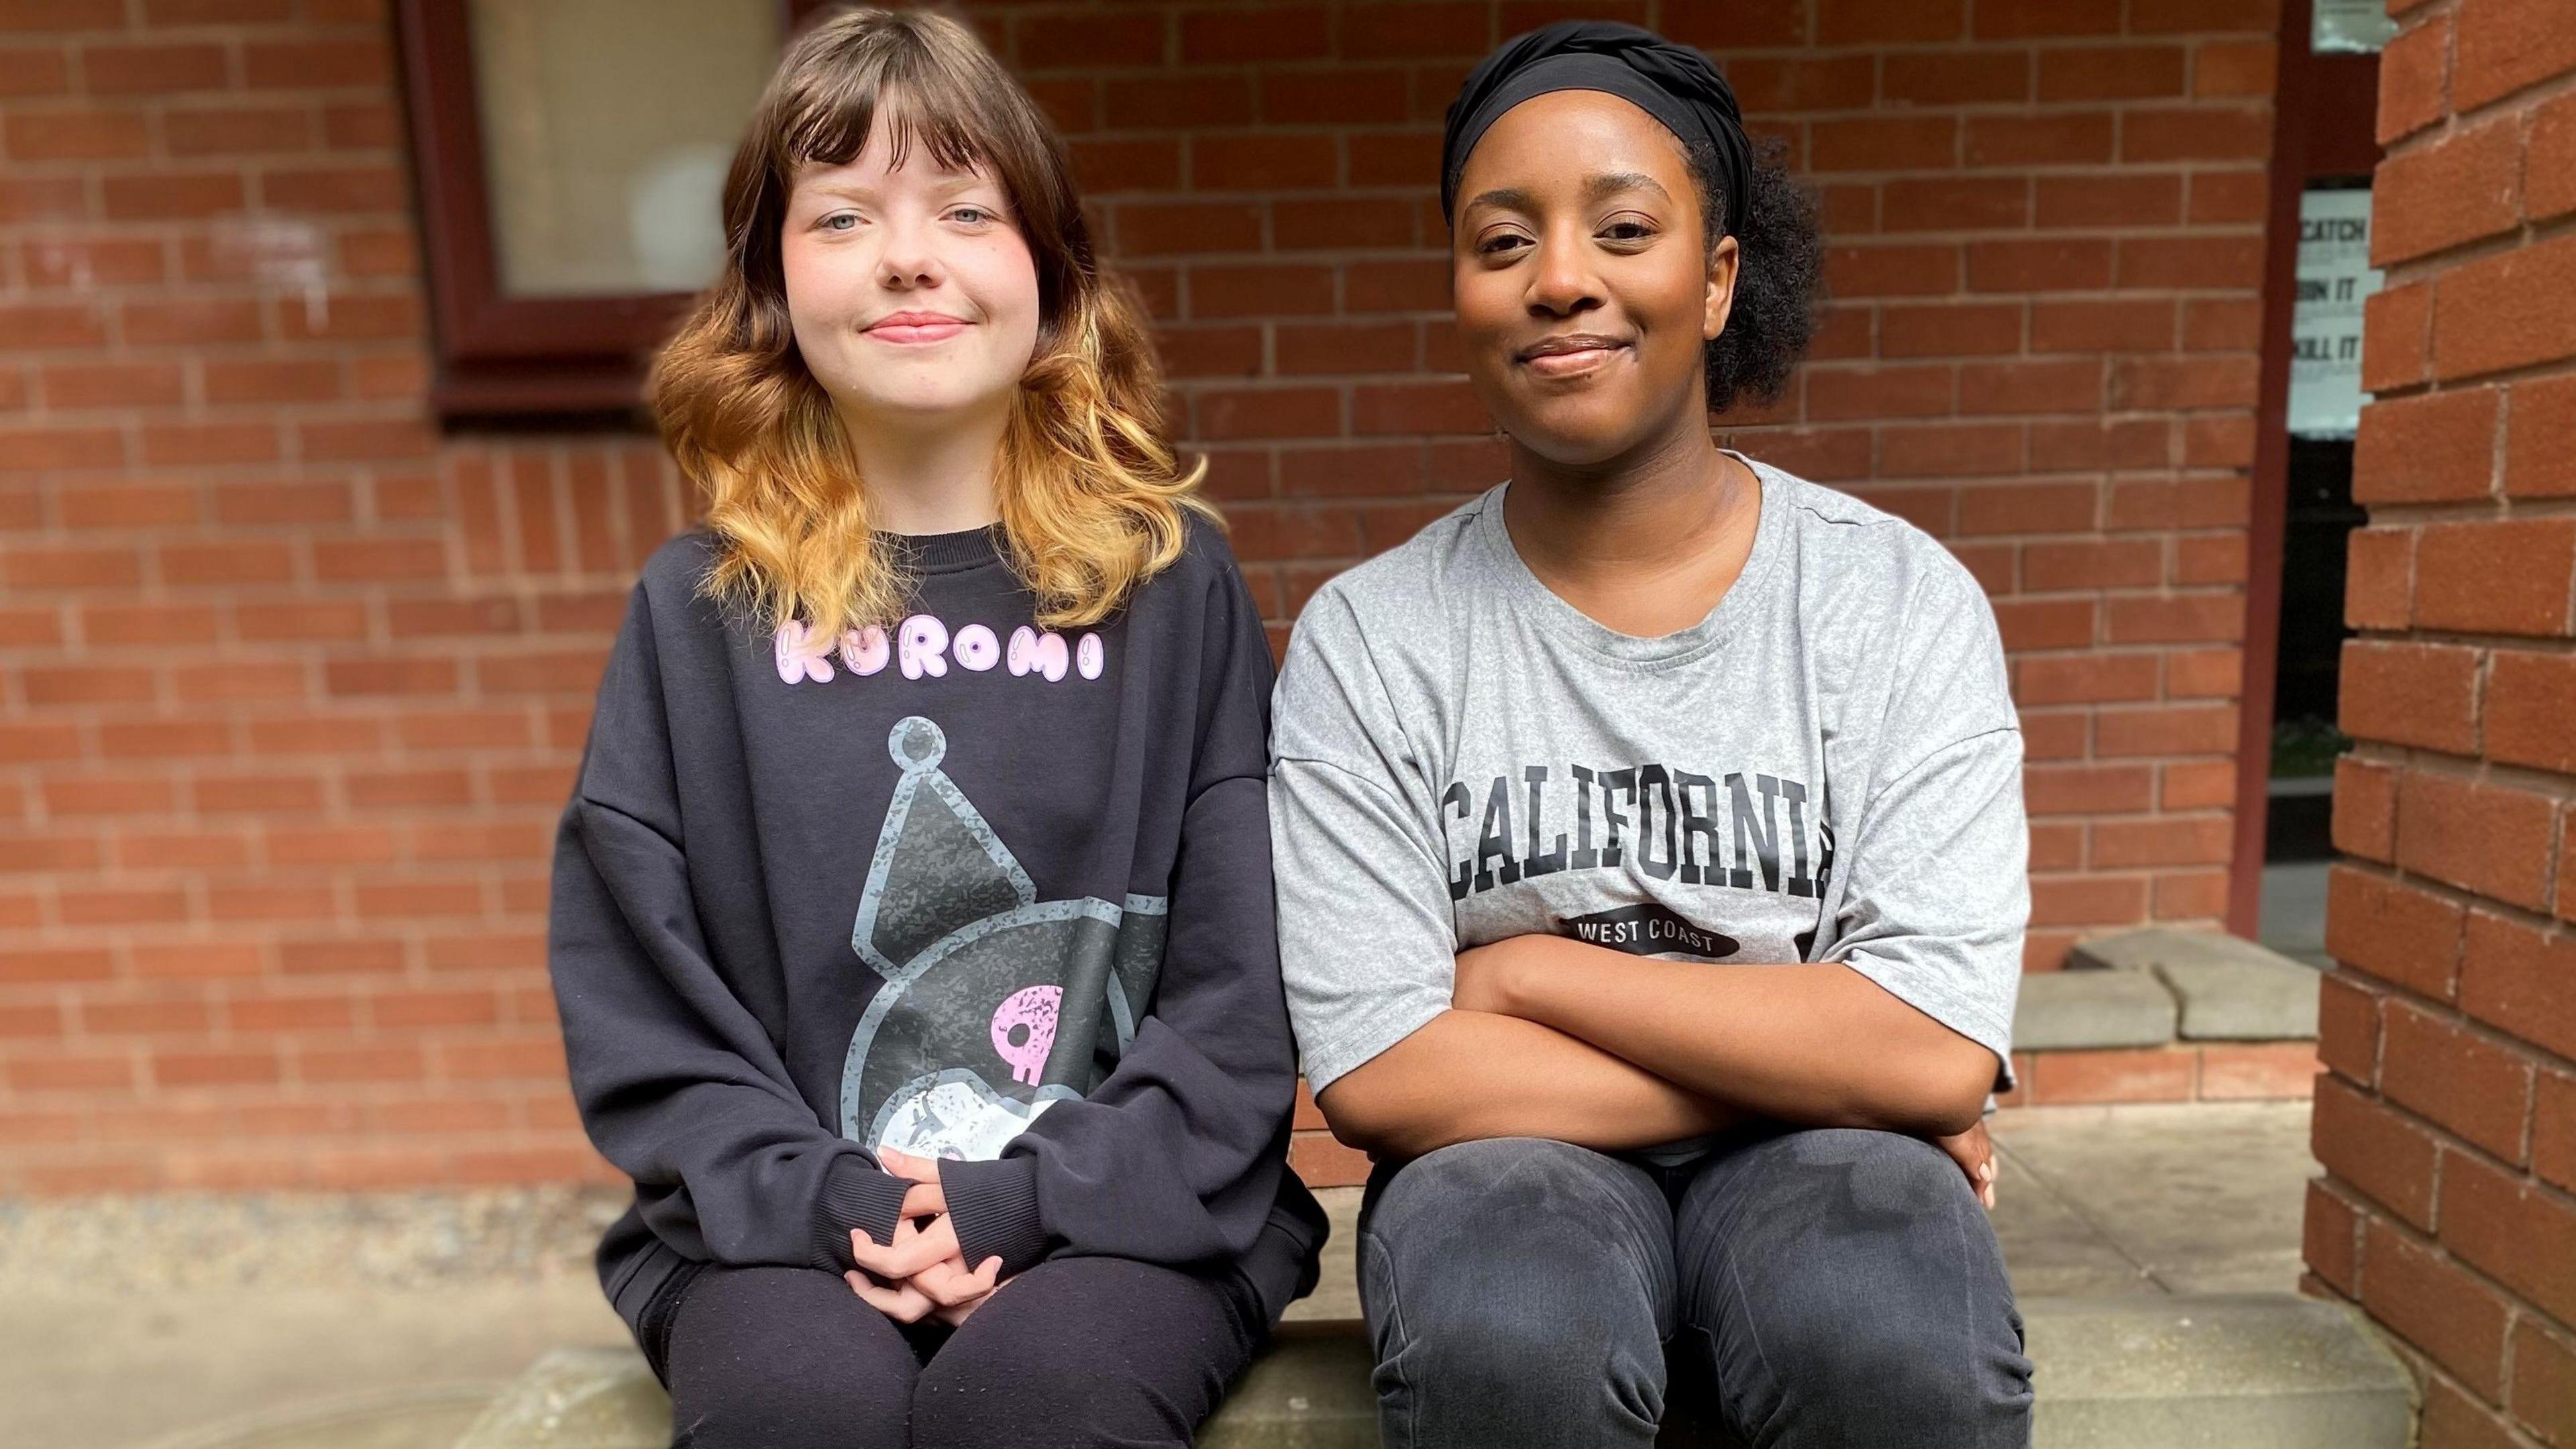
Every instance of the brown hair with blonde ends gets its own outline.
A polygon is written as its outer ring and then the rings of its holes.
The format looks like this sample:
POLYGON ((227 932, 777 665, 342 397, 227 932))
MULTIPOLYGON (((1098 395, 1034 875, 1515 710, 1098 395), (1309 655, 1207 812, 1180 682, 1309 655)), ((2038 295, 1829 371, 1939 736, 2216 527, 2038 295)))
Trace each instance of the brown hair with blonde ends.
POLYGON ((726 268, 655 362, 649 393, 674 461, 708 493, 707 523, 721 544, 701 591, 751 613, 765 629, 801 618, 827 640, 852 627, 893 624, 905 611, 913 590, 896 546, 873 530, 855 456, 827 394, 805 366, 792 332, 779 247, 788 201, 801 167, 844 165, 863 151, 873 125, 886 123, 897 165, 916 143, 944 168, 981 170, 1000 184, 1036 265, 1041 314, 1033 360, 1021 378, 995 465, 997 504, 1011 567, 1038 598, 1038 622, 1055 628, 1098 623, 1184 550, 1188 512, 1217 519, 1197 491, 1207 465, 1182 466, 1163 428, 1151 340, 1127 291, 1098 266, 1062 142, 1029 97, 962 23, 931 12, 858 9, 833 16, 792 42, 756 108, 724 184, 726 268))

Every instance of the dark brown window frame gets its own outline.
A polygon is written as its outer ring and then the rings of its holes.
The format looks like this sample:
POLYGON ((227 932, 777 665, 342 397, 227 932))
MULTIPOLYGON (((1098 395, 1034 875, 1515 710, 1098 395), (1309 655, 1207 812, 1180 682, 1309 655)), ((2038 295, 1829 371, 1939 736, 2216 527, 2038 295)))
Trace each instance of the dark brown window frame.
MULTIPOLYGON (((647 359, 683 315, 692 294, 675 292, 544 298, 510 297, 501 290, 476 91, 468 0, 398 0, 397 15, 431 312, 434 371, 429 402, 441 418, 633 413, 639 407, 647 359)), ((784 32, 792 31, 830 0, 777 0, 784 32)))
POLYGON ((2268 817, 2289 465, 2287 414, 2301 196, 2314 178, 2374 175, 2381 153, 2376 137, 2378 54, 2313 54, 2310 46, 2313 0, 2286 0, 2281 8, 2271 161, 2255 460, 2251 478, 2245 625, 2242 645, 2236 792, 2227 930, 2249 939, 2257 937, 2268 817))

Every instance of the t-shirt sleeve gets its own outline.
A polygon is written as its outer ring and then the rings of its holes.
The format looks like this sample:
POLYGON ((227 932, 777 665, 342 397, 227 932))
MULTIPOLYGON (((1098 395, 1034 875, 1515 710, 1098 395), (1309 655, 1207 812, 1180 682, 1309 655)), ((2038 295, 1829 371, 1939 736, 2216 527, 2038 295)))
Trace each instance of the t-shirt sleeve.
POLYGON ((1293 635, 1276 697, 1270 803, 1283 976, 1305 1076, 1318 1092, 1449 1009, 1454 983, 1455 924, 1432 805, 1391 699, 1367 651, 1349 600, 1329 589, 1308 605, 1293 635))
POLYGON ((1998 1089, 2011 1085, 2010 1036, 2029 910, 2027 830, 2022 789, 2023 746, 1993 611, 1964 569, 1947 559, 1918 592, 1896 645, 1883 655, 1895 668, 1870 791, 1849 838, 1837 842, 1836 860, 1844 878, 1836 941, 1825 957, 1844 962, 1909 1004, 1992 1050, 1999 1060, 1998 1089))

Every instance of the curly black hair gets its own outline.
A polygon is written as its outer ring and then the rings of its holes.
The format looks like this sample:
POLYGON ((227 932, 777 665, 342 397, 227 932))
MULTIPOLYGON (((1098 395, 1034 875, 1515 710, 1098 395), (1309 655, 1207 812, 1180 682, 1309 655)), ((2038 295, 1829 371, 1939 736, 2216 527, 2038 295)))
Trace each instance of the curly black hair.
MULTIPOLYGON (((1814 337, 1823 299, 1821 225, 1816 197, 1786 171, 1786 144, 1772 137, 1754 141, 1750 196, 1736 231, 1740 252, 1738 278, 1730 314, 1722 334, 1706 343, 1704 355, 1708 411, 1721 414, 1742 399, 1778 399, 1814 337)), ((1689 165, 1702 198, 1704 229, 1713 247, 1727 223, 1731 198, 1724 196, 1721 167, 1704 146, 1689 147, 1689 165)))

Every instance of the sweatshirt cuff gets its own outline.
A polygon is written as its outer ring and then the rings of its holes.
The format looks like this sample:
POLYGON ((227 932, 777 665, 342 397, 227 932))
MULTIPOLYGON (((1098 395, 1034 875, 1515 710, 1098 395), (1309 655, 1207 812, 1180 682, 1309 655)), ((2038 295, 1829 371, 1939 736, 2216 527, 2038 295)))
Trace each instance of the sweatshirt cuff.
POLYGON ((853 1152, 839 1154, 828 1170, 818 1199, 812 1248, 814 1266, 844 1273, 856 1267, 849 1235, 852 1228, 864 1229, 879 1246, 890 1242, 901 1217, 901 1208, 911 1184, 870 1164, 865 1157, 853 1152))
POLYGON ((942 1160, 940 1170, 947 1211, 960 1246, 962 1259, 970 1273, 988 1258, 1001 1257, 1003 1278, 1013 1276, 1042 1260, 1048 1244, 1038 1206, 1034 1159, 1027 1156, 980 1162, 942 1160))

